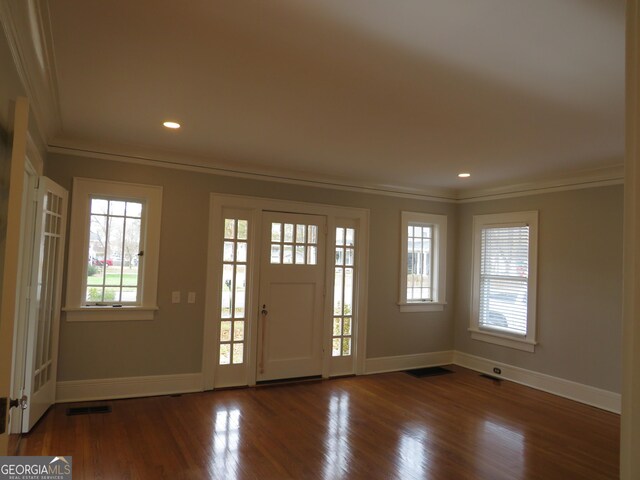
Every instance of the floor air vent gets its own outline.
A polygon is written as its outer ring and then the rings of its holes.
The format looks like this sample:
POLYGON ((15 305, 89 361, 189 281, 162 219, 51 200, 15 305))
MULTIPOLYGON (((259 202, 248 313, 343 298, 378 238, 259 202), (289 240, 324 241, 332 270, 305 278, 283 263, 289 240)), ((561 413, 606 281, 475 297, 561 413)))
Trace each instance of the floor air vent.
POLYGON ((442 367, 428 367, 426 368, 414 369, 404 371, 408 374, 418 378, 433 376, 436 376, 453 373, 455 372, 442 367))
POLYGON ((323 377, 320 375, 316 375, 318 376, 299 377, 283 379, 267 380, 260 381, 256 382, 256 386, 260 387, 265 386, 280 386, 284 385, 302 383, 306 382, 321 381, 323 377))
POLYGON ((68 417, 69 416, 77 415, 96 414, 111 413, 111 406, 101 405, 101 406, 81 407, 74 407, 68 408, 66 413, 68 417))

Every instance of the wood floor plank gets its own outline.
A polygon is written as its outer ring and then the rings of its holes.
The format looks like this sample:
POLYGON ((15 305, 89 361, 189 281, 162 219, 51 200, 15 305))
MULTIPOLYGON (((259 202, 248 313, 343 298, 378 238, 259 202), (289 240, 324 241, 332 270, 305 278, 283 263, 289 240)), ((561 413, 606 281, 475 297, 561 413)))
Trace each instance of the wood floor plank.
POLYGON ((98 402, 112 406, 112 413, 66 416, 67 405, 56 405, 21 442, 20 455, 72 455, 75 479, 327 479, 479 479, 496 480, 535 479, 618 479, 619 416, 507 381, 495 382, 461 367, 450 367, 455 373, 434 377, 416 378, 401 372, 306 383, 173 396, 98 402))

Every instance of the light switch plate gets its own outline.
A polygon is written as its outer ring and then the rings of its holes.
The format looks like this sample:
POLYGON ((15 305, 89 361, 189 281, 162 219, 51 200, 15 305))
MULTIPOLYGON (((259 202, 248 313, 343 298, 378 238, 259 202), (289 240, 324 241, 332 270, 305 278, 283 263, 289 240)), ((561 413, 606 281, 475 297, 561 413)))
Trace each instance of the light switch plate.
POLYGON ((173 291, 172 294, 172 303, 180 303, 181 301, 181 296, 180 291, 173 291))
POLYGON ((188 295, 188 303, 190 304, 194 304, 196 300, 196 293, 194 292, 189 292, 188 295))

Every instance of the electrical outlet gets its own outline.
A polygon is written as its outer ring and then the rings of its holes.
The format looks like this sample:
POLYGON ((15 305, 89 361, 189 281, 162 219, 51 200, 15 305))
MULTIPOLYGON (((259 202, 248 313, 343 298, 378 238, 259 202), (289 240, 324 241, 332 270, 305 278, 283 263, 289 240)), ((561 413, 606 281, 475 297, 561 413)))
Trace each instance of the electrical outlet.
POLYGON ((181 301, 181 295, 180 291, 173 291, 172 294, 172 303, 180 303, 181 301))
POLYGON ((494 367, 493 370, 494 373, 500 375, 501 373, 501 369, 497 367, 494 367))
POLYGON ((189 292, 188 295, 188 300, 187 300, 189 304, 194 304, 196 301, 196 293, 194 292, 189 292))

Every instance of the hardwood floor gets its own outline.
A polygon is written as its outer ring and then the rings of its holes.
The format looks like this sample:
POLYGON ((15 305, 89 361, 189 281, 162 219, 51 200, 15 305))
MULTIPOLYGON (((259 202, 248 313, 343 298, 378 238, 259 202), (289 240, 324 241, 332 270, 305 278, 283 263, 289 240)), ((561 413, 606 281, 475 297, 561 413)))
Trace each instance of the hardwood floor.
POLYGON ((300 384, 190 394, 177 397, 159 397, 101 402, 112 406, 112 413, 66 417, 67 404, 56 405, 22 442, 20 448, 22 455, 73 455, 74 479, 332 479, 508 479, 618 479, 619 416, 509 382, 494 382, 468 370, 453 366, 455 373, 436 377, 416 378, 401 372, 300 384))

